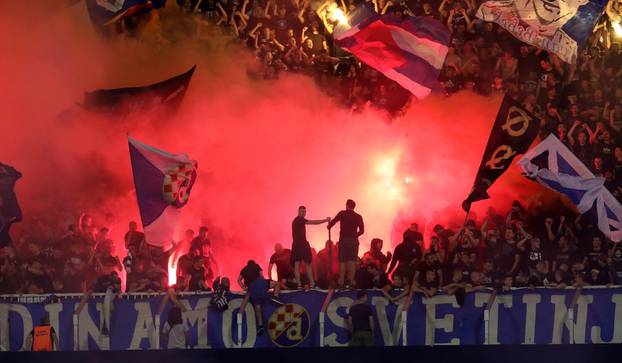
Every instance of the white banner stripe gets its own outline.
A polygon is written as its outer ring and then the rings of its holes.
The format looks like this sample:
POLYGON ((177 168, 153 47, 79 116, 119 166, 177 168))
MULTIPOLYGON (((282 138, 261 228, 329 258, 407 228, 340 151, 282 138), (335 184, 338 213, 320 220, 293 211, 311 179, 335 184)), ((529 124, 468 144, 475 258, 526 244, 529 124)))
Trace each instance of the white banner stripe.
POLYGON ((392 36, 395 41, 401 49, 423 59, 435 68, 439 70, 442 68, 449 48, 445 45, 426 38, 419 37, 399 27, 389 25, 392 36))

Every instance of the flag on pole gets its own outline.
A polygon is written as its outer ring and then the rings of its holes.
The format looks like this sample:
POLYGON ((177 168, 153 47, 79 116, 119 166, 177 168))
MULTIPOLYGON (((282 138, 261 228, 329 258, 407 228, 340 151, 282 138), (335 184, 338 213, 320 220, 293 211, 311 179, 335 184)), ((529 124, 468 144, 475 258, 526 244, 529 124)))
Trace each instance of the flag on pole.
POLYGON ((605 236, 613 241, 618 242, 622 240, 622 206, 608 190, 604 185, 604 178, 594 176, 592 172, 554 135, 549 135, 546 139, 524 155, 518 163, 524 175, 540 184, 565 195, 576 205, 578 211, 583 214, 587 213, 596 217, 598 227, 605 236))
POLYGON ((176 228, 181 209, 188 201, 197 175, 196 170, 198 166, 197 162, 191 159, 185 154, 173 154, 148 145, 128 136, 129 149, 136 193, 141 219, 147 242, 152 245, 168 249, 176 236, 176 228))
POLYGON ((497 23, 521 41, 556 54, 564 61, 568 63, 574 63, 579 53, 585 45, 594 28, 596 22, 602 14, 609 0, 491 0, 483 3, 479 8, 476 15, 480 19, 497 23))
POLYGON ((333 35, 337 44, 354 55, 363 62, 396 82, 420 99, 426 97, 432 92, 438 92, 442 91, 438 78, 447 54, 450 37, 450 33, 446 26, 434 19, 427 17, 402 17, 394 14, 380 15, 374 12, 365 5, 361 5, 348 16, 349 24, 342 24, 336 27, 333 35))
POLYGON ((169 112, 174 113, 180 106, 197 65, 195 65, 184 73, 160 82, 145 86, 132 87, 112 89, 101 89, 90 92, 85 92, 84 101, 82 107, 87 110, 95 112, 110 113, 117 115, 126 115, 134 112, 143 113, 157 107, 164 108, 164 113, 169 112))
POLYGON ((21 221, 22 217, 22 212, 18 203, 14 188, 17 180, 22 177, 22 174, 14 168, 6 164, 0 163, 0 247, 5 246, 12 242, 9 232, 13 223, 21 221))
POLYGON ((92 23, 96 28, 101 29, 109 25, 129 17, 163 7, 165 6, 167 0, 86 0, 87 9, 92 23))
POLYGON ((473 202, 489 198, 487 191, 490 186, 508 169, 516 155, 525 153, 539 132, 540 120, 526 110, 517 102, 507 95, 505 95, 499 110, 494 124, 471 192, 467 198, 462 204, 463 209, 468 212, 473 202))

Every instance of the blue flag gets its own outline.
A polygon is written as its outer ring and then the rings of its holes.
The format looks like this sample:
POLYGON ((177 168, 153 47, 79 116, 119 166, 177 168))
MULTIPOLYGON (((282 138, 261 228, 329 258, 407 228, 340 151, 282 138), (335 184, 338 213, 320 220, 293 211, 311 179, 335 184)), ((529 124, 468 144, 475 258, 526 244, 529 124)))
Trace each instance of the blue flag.
POLYGON ((22 218, 22 213, 18 203, 14 189, 17 180, 22 177, 22 174, 14 168, 8 165, 0 163, 0 247, 3 247, 11 242, 9 231, 12 224, 21 220, 22 218))
POLYGON ((177 223, 181 208, 188 202, 192 188, 196 179, 198 163, 190 158, 185 154, 173 154, 156 148, 129 137, 128 139, 131 162, 137 199, 141 218, 147 242, 152 245, 168 249, 176 236, 177 223))
POLYGON ((334 36, 336 44, 353 54, 363 62, 396 82, 420 99, 425 97, 434 91, 438 92, 442 89, 438 81, 438 77, 448 51, 450 34, 446 26, 436 20, 425 17, 401 17, 393 14, 379 15, 372 11, 366 5, 362 5, 349 15, 348 24, 341 24, 335 28, 334 36))
POLYGON ((91 20, 95 27, 99 29, 102 29, 107 26, 115 23, 125 18, 150 11, 154 9, 160 8, 165 6, 167 0, 86 0, 87 9, 91 20))
POLYGON ((549 135, 546 139, 524 155, 519 164, 525 176, 547 187, 565 195, 574 203, 580 213, 589 215, 596 219, 598 227, 603 234, 612 241, 618 242, 622 240, 622 206, 606 188, 602 177, 597 177, 558 139, 553 135, 549 135))

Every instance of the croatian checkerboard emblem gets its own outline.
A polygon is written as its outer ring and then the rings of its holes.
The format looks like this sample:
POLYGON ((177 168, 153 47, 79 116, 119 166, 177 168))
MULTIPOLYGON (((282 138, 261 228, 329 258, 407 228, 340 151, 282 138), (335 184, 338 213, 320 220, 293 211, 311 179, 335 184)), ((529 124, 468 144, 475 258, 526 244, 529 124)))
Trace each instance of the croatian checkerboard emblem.
POLYGON ((305 340, 309 333, 310 329, 310 318, 308 313, 302 305, 294 304, 285 304, 274 311, 270 317, 268 324, 268 332, 271 339, 276 345, 283 347, 293 347, 305 340))
POLYGON ((178 208, 184 206, 187 202, 189 198, 191 190, 196 178, 196 171, 197 165, 194 163, 179 163, 176 167, 172 168, 165 173, 163 185, 163 197, 166 202, 178 208))

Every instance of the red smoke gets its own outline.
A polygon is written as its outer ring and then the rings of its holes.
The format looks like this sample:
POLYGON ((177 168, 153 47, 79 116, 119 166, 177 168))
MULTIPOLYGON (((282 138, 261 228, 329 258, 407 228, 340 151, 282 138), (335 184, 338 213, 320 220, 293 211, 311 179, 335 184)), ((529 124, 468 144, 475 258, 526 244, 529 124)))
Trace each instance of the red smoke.
MULTIPOLYGON (((198 40, 189 24, 176 26, 179 17, 174 2, 149 24, 143 42, 132 38, 102 39, 92 29, 80 2, 72 8, 42 0, 37 8, 1 4, 0 44, 7 54, 0 59, 0 102, 1 161, 17 168, 25 175, 16 188, 26 219, 14 227, 14 236, 33 235, 36 225, 55 226, 57 235, 84 210, 95 216, 96 222, 113 224, 113 234, 120 254, 128 220, 138 220, 128 153, 126 132, 142 141, 173 152, 185 152, 199 162, 198 178, 189 202, 183 212, 179 232, 205 224, 210 227, 212 243, 224 274, 235 278, 243 264, 252 257, 265 267, 275 242, 291 244, 291 223, 299 205, 306 205, 309 219, 331 217, 344 207, 346 199, 353 198, 366 223, 366 232, 362 239, 361 254, 374 236, 385 240, 385 249, 400 241, 389 243, 395 216, 416 220, 428 232, 436 222, 459 224, 465 216, 459 205, 471 188, 500 100, 464 93, 448 98, 437 96, 413 104, 403 119, 390 124, 375 110, 352 115, 317 88, 309 77, 285 74, 279 81, 258 81, 249 79, 245 70, 251 54, 215 29, 207 46, 198 40), (175 118, 157 122, 147 119, 114 120, 78 112, 59 120, 56 115, 80 100, 85 90, 152 83, 182 72, 196 63, 197 69, 179 114, 175 118)), ((491 190, 491 201, 503 209, 531 185, 513 168, 491 190)), ((324 225, 308 227, 309 241, 320 250, 328 236, 324 225)), ((481 213, 488 203, 476 203, 474 210, 481 213)))

